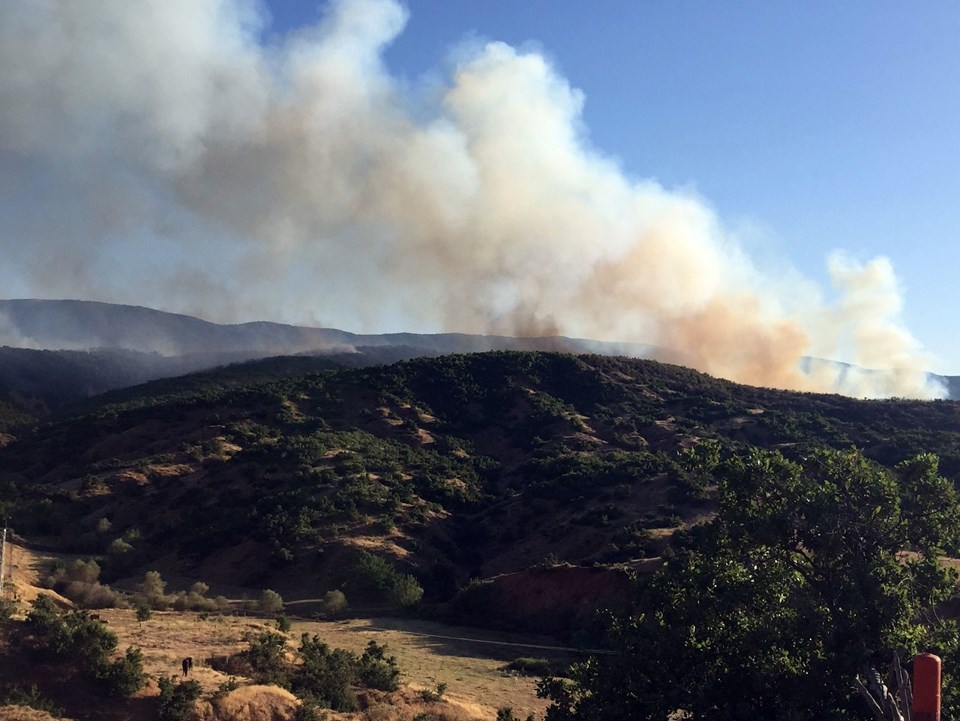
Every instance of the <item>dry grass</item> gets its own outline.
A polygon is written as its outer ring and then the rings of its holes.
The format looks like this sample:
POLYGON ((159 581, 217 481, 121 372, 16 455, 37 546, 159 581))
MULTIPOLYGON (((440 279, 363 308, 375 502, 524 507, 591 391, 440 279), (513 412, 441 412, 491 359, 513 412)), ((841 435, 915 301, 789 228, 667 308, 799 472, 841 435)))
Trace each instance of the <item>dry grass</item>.
POLYGON ((275 686, 251 685, 236 689, 223 698, 213 702, 203 701, 196 706, 196 721, 288 721, 294 714, 299 702, 293 694, 275 686))
POLYGON ((23 706, 11 705, 0 706, 0 721, 70 721, 70 719, 59 717, 55 717, 45 712, 23 706))
MULTIPOLYGON (((288 637, 292 647, 302 633, 317 634, 326 644, 360 653, 371 639, 388 646, 390 654, 397 656, 404 686, 398 694, 368 694, 369 717, 377 721, 403 721, 425 711, 447 721, 466 721, 470 719, 495 719, 497 708, 510 705, 521 718, 529 713, 542 714, 546 704, 535 696, 535 679, 504 674, 501 670, 506 663, 522 655, 543 655, 545 651, 527 648, 522 643, 543 643, 542 639, 487 633, 476 629, 452 627, 423 621, 391 619, 358 619, 336 622, 295 621, 288 637), (428 704, 422 701, 420 690, 434 690, 441 683, 448 684, 443 704, 428 704), (519 645, 504 646, 436 636, 515 643, 519 645)), ((203 617, 194 613, 158 612, 151 619, 139 625, 132 610, 107 609, 99 613, 119 639, 121 649, 131 645, 143 649, 145 671, 151 675, 180 675, 182 658, 189 656, 195 660, 191 675, 209 695, 230 678, 205 664, 205 659, 233 654, 246 648, 246 638, 264 630, 275 630, 273 622, 249 617, 219 616, 203 617)), ((207 704, 204 719, 220 719, 207 704)))
MULTIPOLYGON (((520 718, 531 712, 541 716, 546 704, 535 695, 535 679, 504 674, 501 670, 509 661, 521 656, 542 656, 551 652, 529 648, 529 644, 550 644, 549 640, 404 619, 356 619, 337 622, 295 621, 288 637, 293 648, 302 633, 317 634, 326 644, 360 653, 371 639, 388 646, 388 652, 396 656, 403 675, 401 689, 396 693, 360 692, 367 706, 363 714, 329 714, 330 718, 381 721, 408 721, 425 712, 438 721, 493 720, 500 706, 510 706, 520 718), (448 685, 442 703, 425 701, 420 691, 433 690, 441 683, 448 685)), ((207 697, 230 677, 206 665, 206 659, 231 655, 247 648, 247 639, 263 631, 276 629, 273 620, 234 616, 204 615, 195 613, 155 612, 151 619, 138 624, 133 609, 104 609, 97 613, 118 637, 120 651, 132 645, 142 649, 145 672, 151 676, 180 676, 182 658, 192 657, 195 663, 190 677, 199 682, 207 697)), ((253 686, 248 679, 238 678, 242 686, 217 704, 200 702, 201 721, 285 721, 293 715, 292 697, 281 689, 253 686)), ((37 587, 40 573, 53 554, 37 553, 9 543, 6 551, 13 552, 13 585, 22 602, 21 609, 40 592, 53 593, 37 587)), ((0 706, 0 721, 46 721, 46 716, 29 715, 33 710, 6 711, 0 706)), ((151 696, 158 692, 153 682, 137 696, 151 696)))
POLYGON ((517 716, 525 717, 529 713, 542 714, 547 704, 536 696, 536 679, 506 675, 501 670, 506 663, 520 656, 541 655, 548 652, 523 646, 524 643, 545 644, 544 639, 497 633, 489 633, 473 628, 453 627, 425 621, 398 619, 354 619, 340 622, 320 622, 298 621, 293 623, 292 634, 297 637, 302 633, 316 634, 329 645, 360 652, 371 639, 389 647, 389 653, 396 656, 406 684, 413 690, 434 690, 439 683, 448 684, 444 699, 461 708, 468 718, 495 718, 498 707, 511 706, 517 716), (498 643, 480 643, 456 638, 494 641, 498 643), (505 642, 519 645, 498 645, 505 642))

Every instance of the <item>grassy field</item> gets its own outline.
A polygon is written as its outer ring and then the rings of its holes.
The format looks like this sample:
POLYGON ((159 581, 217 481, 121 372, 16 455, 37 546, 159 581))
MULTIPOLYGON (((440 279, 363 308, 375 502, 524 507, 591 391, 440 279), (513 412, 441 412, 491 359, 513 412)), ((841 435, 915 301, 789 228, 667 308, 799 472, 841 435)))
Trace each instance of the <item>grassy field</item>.
MULTIPOLYGON (((505 672, 504 666, 518 657, 546 658, 559 665, 571 662, 573 655, 552 646, 555 642, 548 638, 459 627, 415 619, 377 618, 320 621, 292 618, 292 629, 287 635, 291 649, 297 647, 301 633, 316 634, 329 646, 361 653, 371 639, 387 646, 402 672, 402 689, 391 697, 378 700, 392 712, 367 715, 383 720, 414 718, 420 706, 420 691, 434 691, 439 684, 446 684, 444 715, 429 706, 435 717, 460 720, 495 719, 498 707, 510 706, 517 716, 542 715, 547 704, 536 697, 536 679, 505 672)), ((206 695, 212 693, 230 677, 211 668, 206 660, 244 651, 250 638, 265 630, 276 630, 275 620, 252 616, 165 612, 154 612, 149 620, 139 623, 132 609, 105 609, 96 612, 118 638, 121 651, 132 645, 142 649, 145 672, 151 677, 180 675, 182 658, 192 657, 195 665, 190 676, 201 684, 206 695)), ((34 551, 15 544, 7 544, 9 562, 8 593, 19 597, 23 611, 38 593, 53 593, 39 587, 42 574, 52 559, 69 560, 69 556, 34 551)), ((148 695, 157 692, 154 682, 144 693, 148 695)), ((250 683, 245 679, 236 679, 242 684, 250 683)), ((344 713, 343 719, 355 717, 344 713)))
MULTIPOLYGON (((294 621, 288 637, 293 647, 302 633, 316 634, 330 646, 361 652, 371 639, 388 646, 389 653, 397 657, 403 684, 412 691, 436 689, 438 684, 446 684, 445 701, 463 709, 465 718, 494 719, 499 707, 510 706, 517 715, 542 714, 546 704, 535 696, 535 678, 512 675, 502 670, 509 661, 522 656, 548 657, 560 661, 570 659, 562 652, 539 649, 534 646, 549 644, 549 640, 505 634, 495 634, 423 621, 402 619, 351 619, 337 622, 294 621)), ((192 674, 208 694, 229 678, 206 665, 205 659, 234 653, 246 647, 245 638, 275 626, 269 620, 239 616, 204 616, 193 613, 156 612, 151 619, 140 624, 131 610, 109 609, 98 612, 118 636, 121 648, 132 645, 143 649, 145 670, 149 675, 180 675, 182 658, 192 656, 195 664, 192 674)))

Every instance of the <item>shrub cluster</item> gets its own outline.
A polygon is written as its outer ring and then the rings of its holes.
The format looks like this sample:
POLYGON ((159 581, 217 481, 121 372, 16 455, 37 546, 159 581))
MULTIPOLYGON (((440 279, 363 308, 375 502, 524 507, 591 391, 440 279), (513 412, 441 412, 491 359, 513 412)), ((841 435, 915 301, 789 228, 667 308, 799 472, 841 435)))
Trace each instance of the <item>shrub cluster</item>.
POLYGON ((109 587, 99 582, 101 567, 94 559, 86 561, 76 559, 66 564, 59 562, 55 564, 45 581, 45 585, 78 604, 81 608, 90 609, 111 608, 122 604, 122 599, 109 587))
POLYGON ((364 551, 356 568, 356 576, 359 592, 370 600, 384 602, 401 607, 409 607, 418 603, 423 595, 423 589, 413 575, 400 573, 389 561, 379 556, 364 551))
POLYGON ((386 655, 386 647, 371 640, 361 656, 344 649, 332 649, 315 635, 303 634, 297 652, 298 662, 292 663, 287 659, 285 637, 270 631, 262 633, 252 640, 244 654, 254 676, 259 682, 278 685, 289 689, 303 699, 308 705, 343 711, 355 711, 359 709, 359 702, 352 686, 358 686, 388 691, 397 690, 400 673, 395 657, 386 655))
POLYGON ((120 658, 110 660, 118 645, 117 637, 100 622, 82 611, 60 614, 48 595, 41 595, 33 602, 31 610, 27 616, 27 625, 34 636, 40 651, 53 659, 74 664, 107 695, 127 696, 141 688, 145 682, 140 649, 131 647, 120 658))

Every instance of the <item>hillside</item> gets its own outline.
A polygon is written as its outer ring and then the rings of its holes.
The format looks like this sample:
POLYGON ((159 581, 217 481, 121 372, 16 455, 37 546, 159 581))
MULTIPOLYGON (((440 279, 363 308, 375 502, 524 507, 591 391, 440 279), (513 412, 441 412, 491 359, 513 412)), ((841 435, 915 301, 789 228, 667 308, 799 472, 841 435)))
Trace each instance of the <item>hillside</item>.
POLYGON ((449 600, 466 581, 564 562, 581 565, 633 562, 658 553, 672 532, 713 512, 713 480, 700 459, 715 452, 726 456, 758 445, 798 457, 819 446, 858 447, 887 467, 924 450, 939 453, 944 476, 960 479, 960 404, 953 402, 872 401, 744 387, 652 361, 538 353, 489 353, 413 360, 388 366, 303 373, 304 358, 277 359, 114 392, 66 417, 17 432, 0 451, 0 495, 17 531, 57 538, 65 550, 105 554, 105 574, 116 579, 157 567, 167 574, 226 587, 277 588, 288 598, 310 598, 336 587, 358 602, 379 603, 375 592, 355 580, 366 551, 417 577, 429 601, 449 600))

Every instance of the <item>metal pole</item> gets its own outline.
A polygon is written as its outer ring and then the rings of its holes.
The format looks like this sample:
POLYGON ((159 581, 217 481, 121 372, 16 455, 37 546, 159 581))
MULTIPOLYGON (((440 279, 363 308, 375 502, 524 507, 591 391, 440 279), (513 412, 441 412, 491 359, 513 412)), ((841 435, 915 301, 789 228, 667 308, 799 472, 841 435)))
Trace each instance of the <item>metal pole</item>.
POLYGON ((2 540, 0 540, 0 600, 4 599, 4 586, 6 563, 6 547, 7 527, 5 523, 2 533, 2 540))

